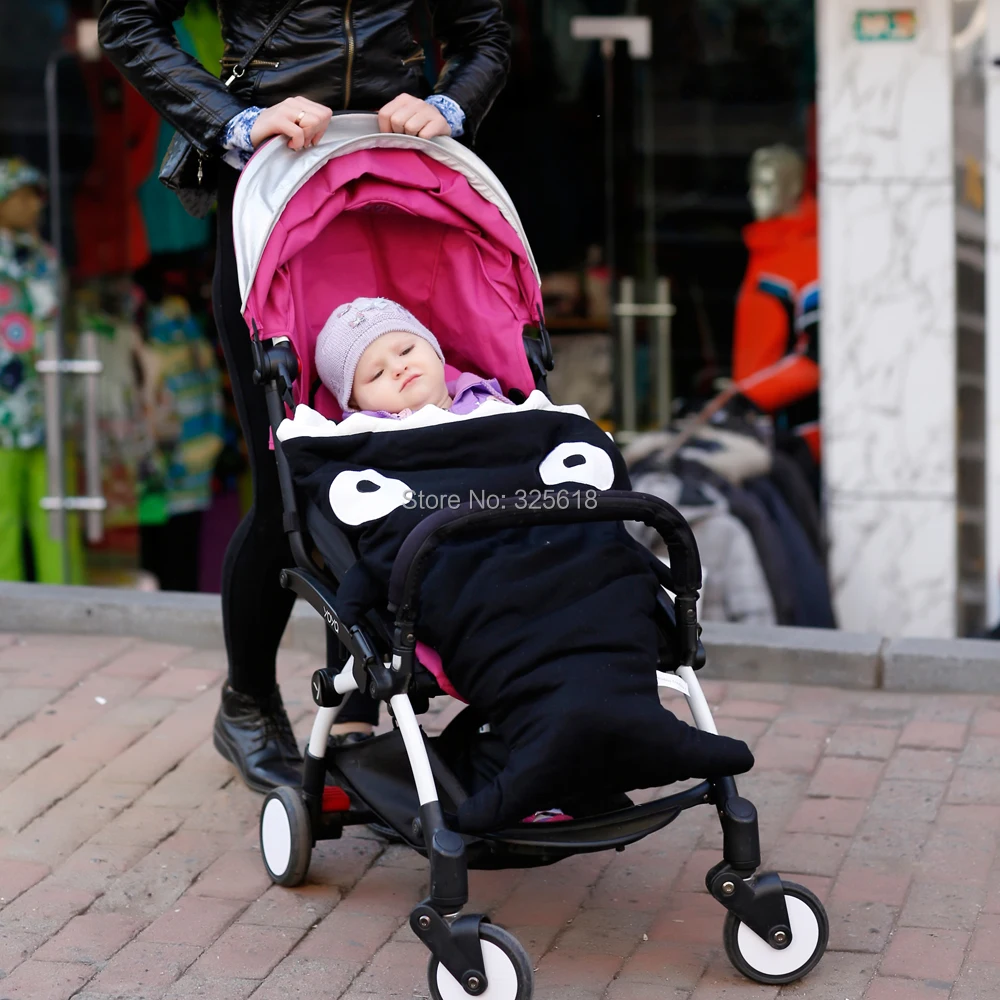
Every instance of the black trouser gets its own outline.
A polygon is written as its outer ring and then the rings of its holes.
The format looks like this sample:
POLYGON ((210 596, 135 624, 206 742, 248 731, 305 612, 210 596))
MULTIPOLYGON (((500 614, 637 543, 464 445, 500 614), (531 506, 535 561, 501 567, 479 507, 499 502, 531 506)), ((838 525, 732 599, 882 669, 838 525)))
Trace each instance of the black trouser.
MULTIPOLYGON (((236 530, 226 550, 222 573, 222 616, 229 666, 229 684, 239 692, 257 695, 268 695, 276 686, 276 655, 294 603, 294 594, 279 585, 279 571, 294 564, 282 523, 283 510, 275 460, 269 445, 269 424, 264 391, 254 384, 250 336, 240 310, 240 298, 232 233, 232 201, 239 173, 223 164, 220 168, 218 208, 218 240, 213 290, 214 312, 242 431, 247 445, 253 488, 252 506, 236 530)), ((378 722, 378 703, 355 691, 338 712, 338 721, 378 722)), ((328 632, 327 656, 331 665, 338 664, 336 638, 328 632)))

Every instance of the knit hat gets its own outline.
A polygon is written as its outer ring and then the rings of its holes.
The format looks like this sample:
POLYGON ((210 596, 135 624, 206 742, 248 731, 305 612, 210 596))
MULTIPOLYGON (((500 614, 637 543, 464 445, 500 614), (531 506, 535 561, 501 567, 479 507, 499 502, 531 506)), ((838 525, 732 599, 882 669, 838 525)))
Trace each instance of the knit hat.
POLYGON ((444 364, 443 353, 435 336, 404 307, 389 299, 361 297, 337 307, 327 320, 317 338, 315 360, 317 372, 322 382, 334 396, 342 409, 346 410, 351 396, 356 368, 365 349, 380 336, 393 332, 409 332, 426 340, 444 364))
POLYGON ((45 186, 45 179, 39 171, 25 160, 19 157, 0 158, 0 202, 16 191, 23 187, 29 186, 41 188, 45 186))

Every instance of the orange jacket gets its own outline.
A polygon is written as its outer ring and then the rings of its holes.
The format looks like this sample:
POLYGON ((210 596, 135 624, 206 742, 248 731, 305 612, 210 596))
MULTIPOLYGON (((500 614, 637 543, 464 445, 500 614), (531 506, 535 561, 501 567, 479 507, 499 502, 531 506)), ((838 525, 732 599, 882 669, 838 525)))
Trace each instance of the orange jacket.
POLYGON ((817 360, 818 306, 817 206, 813 195, 805 194, 794 213, 749 224, 742 232, 750 255, 747 270, 737 299, 733 347, 733 376, 747 397, 765 412, 773 412, 818 391, 820 378, 817 360))

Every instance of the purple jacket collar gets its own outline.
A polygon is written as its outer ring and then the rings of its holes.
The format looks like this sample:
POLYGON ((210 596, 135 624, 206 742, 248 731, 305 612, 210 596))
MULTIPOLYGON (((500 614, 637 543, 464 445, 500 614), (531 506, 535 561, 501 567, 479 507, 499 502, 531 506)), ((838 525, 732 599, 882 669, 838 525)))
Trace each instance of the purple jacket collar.
MULTIPOLYGON (((446 382, 446 388, 453 401, 449 411, 458 415, 464 415, 470 413, 488 399, 493 398, 512 405, 511 401, 502 394, 499 383, 495 378, 487 380, 473 373, 464 372, 455 379, 446 382)), ((373 417, 400 419, 410 415, 412 411, 408 409, 396 414, 385 411, 353 411, 344 414, 344 420, 355 413, 363 413, 373 417)))

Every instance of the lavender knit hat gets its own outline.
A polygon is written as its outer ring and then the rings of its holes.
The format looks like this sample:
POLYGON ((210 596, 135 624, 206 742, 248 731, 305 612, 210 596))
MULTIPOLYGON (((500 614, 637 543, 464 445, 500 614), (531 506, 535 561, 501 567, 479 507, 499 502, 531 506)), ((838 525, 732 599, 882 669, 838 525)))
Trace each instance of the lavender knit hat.
POLYGON ((389 299, 361 297, 337 307, 327 320, 317 338, 315 358, 317 372, 322 382, 334 396, 343 410, 347 409, 352 390, 356 367, 365 349, 380 336, 391 332, 404 331, 419 336, 429 343, 444 364, 444 357, 438 341, 431 332, 404 307, 389 299))

